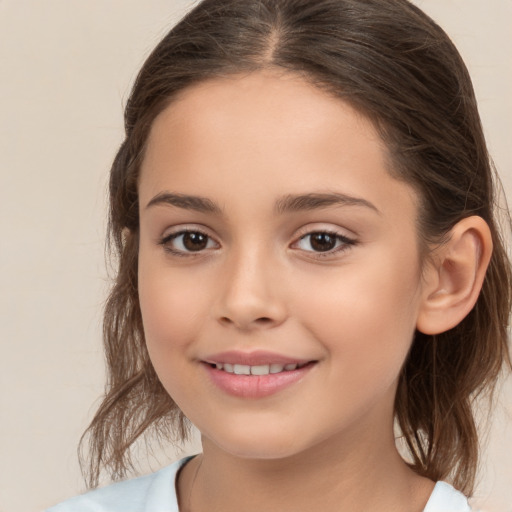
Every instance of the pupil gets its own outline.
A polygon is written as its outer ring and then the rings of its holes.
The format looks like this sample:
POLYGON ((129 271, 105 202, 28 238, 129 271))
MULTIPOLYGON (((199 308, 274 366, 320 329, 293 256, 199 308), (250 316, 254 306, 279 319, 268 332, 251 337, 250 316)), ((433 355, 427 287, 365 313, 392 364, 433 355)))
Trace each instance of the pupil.
POLYGON ((323 252, 331 250, 335 247, 336 243, 336 238, 331 235, 327 233, 316 233, 311 236, 311 245, 314 250, 317 251, 323 252))
POLYGON ((183 243, 187 250, 192 251, 198 251, 206 248, 207 244, 207 236, 201 233, 196 233, 190 232, 192 233, 185 233, 183 237, 183 243))

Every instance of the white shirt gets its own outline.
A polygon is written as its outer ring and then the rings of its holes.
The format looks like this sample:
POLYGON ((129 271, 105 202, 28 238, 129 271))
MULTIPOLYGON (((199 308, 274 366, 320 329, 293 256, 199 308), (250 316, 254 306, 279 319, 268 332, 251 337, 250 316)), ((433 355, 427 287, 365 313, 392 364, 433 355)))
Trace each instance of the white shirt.
MULTIPOLYGON (((180 467, 191 458, 185 458, 152 474, 113 484, 70 499, 49 509, 45 512, 179 512, 176 491, 176 476, 180 467)), ((437 482, 426 506, 423 512, 471 512, 466 497, 445 482, 437 482)))

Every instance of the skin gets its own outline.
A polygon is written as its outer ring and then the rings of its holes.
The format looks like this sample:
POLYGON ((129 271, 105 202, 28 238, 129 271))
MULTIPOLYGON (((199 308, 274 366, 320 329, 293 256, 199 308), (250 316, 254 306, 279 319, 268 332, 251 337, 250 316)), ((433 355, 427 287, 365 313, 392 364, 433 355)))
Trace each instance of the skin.
POLYGON ((180 510, 198 511, 273 510, 422 511, 434 484, 411 471, 397 453, 393 432, 393 404, 399 372, 409 349, 423 305, 425 293, 416 224, 418 202, 412 187, 393 178, 386 168, 387 152, 371 123, 347 105, 290 74, 268 71, 210 81, 188 89, 153 122, 139 184, 140 219, 139 295, 148 349, 159 379, 184 413, 202 432, 204 453, 184 467, 178 483, 180 510), (228 395, 212 384, 201 361, 215 353, 233 349, 245 351, 262 349, 316 362, 302 380, 270 397, 247 399, 228 395), (284 212, 275 208, 288 196, 308 194, 342 194, 358 200, 284 212), (208 199, 216 211, 199 211, 160 200, 163 194, 193 195, 208 199), (188 253, 179 234, 185 229, 208 235, 205 249, 188 253), (309 233, 328 232, 340 236, 333 251, 316 251, 309 233))

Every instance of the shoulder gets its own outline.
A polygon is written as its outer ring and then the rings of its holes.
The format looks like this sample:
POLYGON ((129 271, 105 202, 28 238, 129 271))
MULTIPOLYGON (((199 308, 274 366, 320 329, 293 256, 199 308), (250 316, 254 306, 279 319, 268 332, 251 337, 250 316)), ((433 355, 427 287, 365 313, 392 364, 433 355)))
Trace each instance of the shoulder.
POLYGON ((456 490, 448 483, 440 481, 436 483, 431 496, 423 512, 471 512, 471 510, 467 499, 463 494, 456 490))
POLYGON ((116 483, 103 488, 93 490, 85 494, 72 498, 49 509, 45 512, 178 512, 178 506, 175 487, 175 482, 178 471, 190 458, 181 460, 154 473, 140 477, 116 483))

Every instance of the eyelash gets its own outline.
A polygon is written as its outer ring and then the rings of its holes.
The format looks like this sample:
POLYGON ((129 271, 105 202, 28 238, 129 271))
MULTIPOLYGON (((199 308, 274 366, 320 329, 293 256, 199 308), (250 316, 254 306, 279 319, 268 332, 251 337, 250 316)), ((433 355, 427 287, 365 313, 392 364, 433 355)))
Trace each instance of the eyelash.
POLYGON ((320 229, 318 230, 310 231, 303 235, 299 237, 298 241, 292 245, 296 245, 303 240, 314 235, 327 235, 334 238, 338 245, 334 248, 326 251, 304 251, 313 254, 315 258, 325 258, 333 255, 339 253, 343 252, 347 250, 351 247, 357 245, 357 240, 350 238, 335 231, 329 230, 324 230, 320 229))
MULTIPOLYGON (((314 235, 327 235, 334 238, 339 245, 332 249, 325 251, 304 251, 311 254, 316 258, 324 258, 347 250, 352 246, 357 245, 357 240, 350 238, 335 231, 329 230, 315 230, 306 233, 300 236, 297 241, 292 244, 292 247, 298 244, 303 240, 314 235)), ((206 233, 198 229, 185 229, 169 234, 159 240, 159 245, 163 246, 164 250, 178 257, 192 257, 202 255, 207 248, 196 251, 186 251, 174 249, 169 243, 186 234, 202 235, 208 239, 207 244, 214 239, 206 233)))
POLYGON ((164 250, 176 256, 181 257, 188 257, 199 256, 204 250, 193 251, 189 251, 177 250, 171 247, 170 242, 184 235, 189 234, 201 235, 207 238, 209 241, 214 239, 203 231, 199 229, 193 228, 195 229, 183 229, 179 231, 169 234, 163 237, 158 243, 163 246, 164 250))

